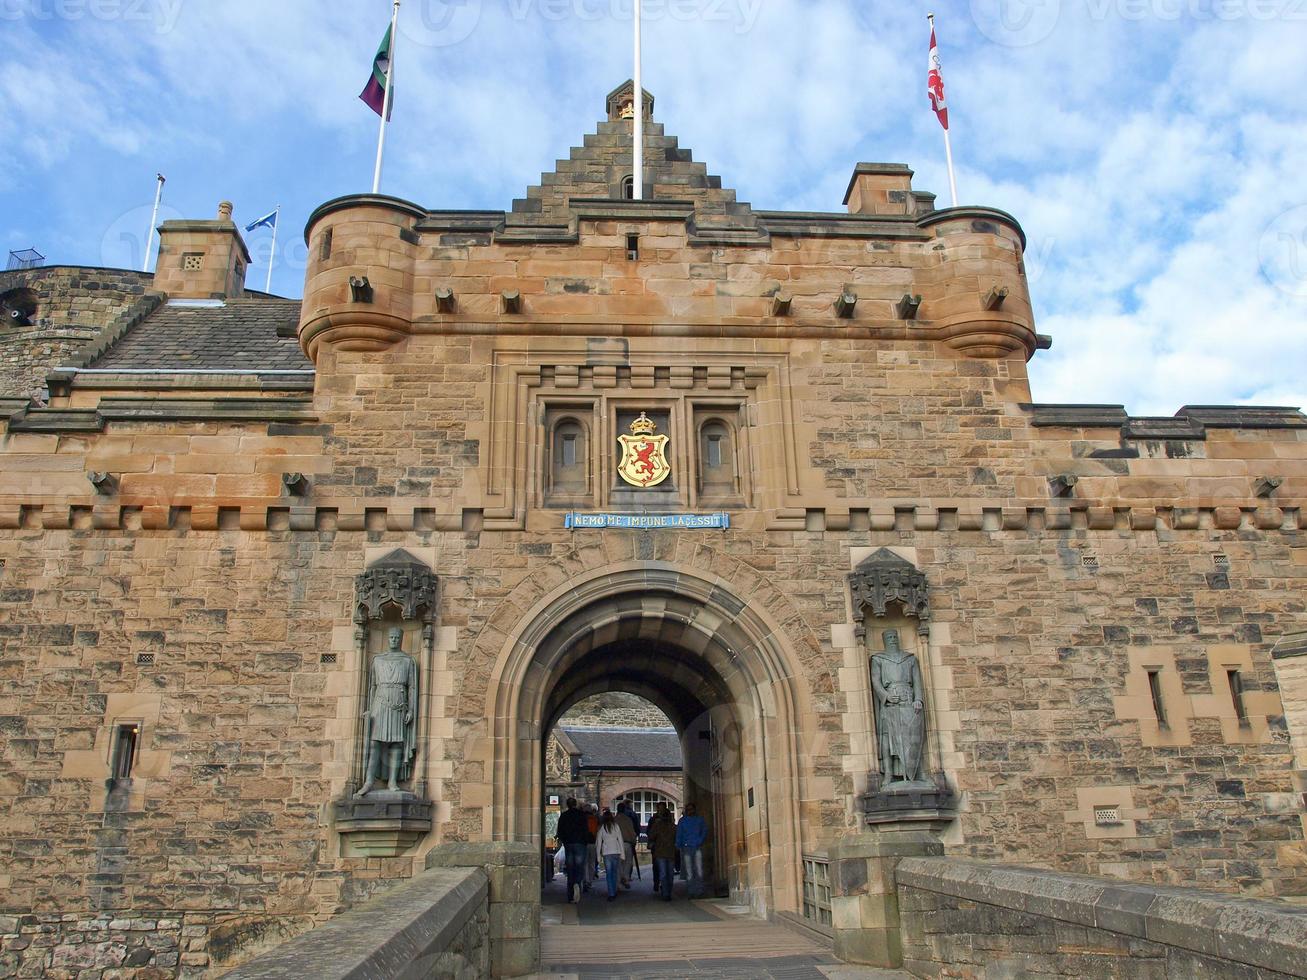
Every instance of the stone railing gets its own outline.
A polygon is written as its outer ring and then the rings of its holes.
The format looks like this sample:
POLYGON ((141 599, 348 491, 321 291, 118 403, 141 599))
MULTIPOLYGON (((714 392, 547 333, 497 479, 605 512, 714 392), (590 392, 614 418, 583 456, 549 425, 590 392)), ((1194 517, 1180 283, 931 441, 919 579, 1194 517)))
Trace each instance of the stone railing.
POLYGON ((1307 977, 1307 907, 1238 897, 1194 889, 1164 887, 1032 869, 930 857, 905 857, 898 862, 896 871, 903 968, 920 977, 1063 975, 1168 978, 1254 978, 1307 977))
POLYGON ((223 975, 230 980, 278 980, 311 977, 315 980, 339 980, 361 977, 446 977, 470 980, 491 975, 489 876, 481 868, 439 868, 429 870, 323 925, 223 975))

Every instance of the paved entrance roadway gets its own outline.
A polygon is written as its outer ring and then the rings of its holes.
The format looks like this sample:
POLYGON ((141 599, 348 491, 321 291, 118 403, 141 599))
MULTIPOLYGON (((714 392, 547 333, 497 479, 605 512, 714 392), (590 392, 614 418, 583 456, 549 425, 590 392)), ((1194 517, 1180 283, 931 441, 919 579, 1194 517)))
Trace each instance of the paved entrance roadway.
POLYGON ((555 980, 568 977, 598 980, 673 978, 752 980, 890 980, 909 976, 895 971, 879 971, 839 964, 829 949, 786 928, 749 916, 745 910, 721 901, 688 901, 684 882, 676 881, 673 902, 665 903, 654 897, 649 869, 645 867, 643 880, 637 879, 630 891, 622 891, 614 902, 608 902, 602 880, 597 881, 580 904, 566 904, 564 877, 558 876, 544 889, 541 927, 542 975, 555 980))

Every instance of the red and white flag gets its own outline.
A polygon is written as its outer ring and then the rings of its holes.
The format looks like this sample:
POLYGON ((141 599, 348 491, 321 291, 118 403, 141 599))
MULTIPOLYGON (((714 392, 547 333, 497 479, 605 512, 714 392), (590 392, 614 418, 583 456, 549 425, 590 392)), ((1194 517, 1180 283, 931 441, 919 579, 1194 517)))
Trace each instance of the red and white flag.
POLYGON ((946 100, 940 60, 934 27, 932 20, 930 40, 928 80, 928 93, 931 105, 941 125, 946 132, 949 128, 948 115, 948 109, 946 100))

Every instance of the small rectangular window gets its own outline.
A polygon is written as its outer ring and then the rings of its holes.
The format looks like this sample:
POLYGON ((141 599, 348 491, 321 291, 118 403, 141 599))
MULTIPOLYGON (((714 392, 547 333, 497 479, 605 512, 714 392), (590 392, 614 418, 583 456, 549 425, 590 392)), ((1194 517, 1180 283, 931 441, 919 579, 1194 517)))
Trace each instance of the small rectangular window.
POLYGON ((330 258, 332 250, 333 230, 329 228, 322 233, 320 239, 319 260, 325 262, 330 258))
POLYGON ((1244 688, 1240 670, 1230 668, 1227 672, 1227 678, 1236 715, 1240 727, 1250 727, 1244 697, 1244 688))
POLYGON ((720 435, 709 435, 707 442, 707 465, 712 468, 720 467, 722 464, 722 448, 721 444, 722 440, 720 435))
POLYGON ((127 723, 117 726, 115 738, 112 765, 112 775, 114 779, 123 780, 130 779, 136 758, 139 735, 139 723, 127 723))
POLYGON ((1155 716, 1160 727, 1165 729, 1169 727, 1166 714, 1160 679, 1160 669, 1150 669, 1147 673, 1150 693, 1155 716))
POLYGON ((628 234, 626 237, 626 247, 628 260, 634 261, 639 259, 639 236, 635 234, 628 234))
POLYGON ((562 465, 566 467, 575 466, 577 463, 577 452, 576 439, 575 435, 564 435, 562 443, 562 465))

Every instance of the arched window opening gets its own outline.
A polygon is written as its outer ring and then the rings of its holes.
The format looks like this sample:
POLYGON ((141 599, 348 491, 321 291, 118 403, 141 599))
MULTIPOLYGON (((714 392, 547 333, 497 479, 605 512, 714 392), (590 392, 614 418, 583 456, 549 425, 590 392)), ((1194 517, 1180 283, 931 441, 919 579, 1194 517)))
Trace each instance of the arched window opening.
POLYGON ((699 491, 706 495, 734 494, 738 492, 738 478, 732 429, 723 419, 711 418, 701 426, 699 440, 699 491))
POLYGON ((627 175, 622 178, 621 185, 621 198, 627 200, 634 200, 634 179, 633 175, 627 175))
POLYGON ((571 417, 564 417, 557 422, 552 431, 550 489, 551 493, 574 494, 586 492, 588 483, 587 477, 588 463, 587 438, 586 430, 579 420, 571 417))
POLYGON ((677 805, 675 800, 663 793, 654 790, 644 789, 625 792, 622 797, 639 815, 639 821, 642 827, 646 826, 657 809, 658 804, 665 803, 675 816, 677 805))

